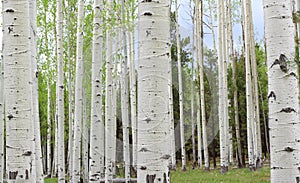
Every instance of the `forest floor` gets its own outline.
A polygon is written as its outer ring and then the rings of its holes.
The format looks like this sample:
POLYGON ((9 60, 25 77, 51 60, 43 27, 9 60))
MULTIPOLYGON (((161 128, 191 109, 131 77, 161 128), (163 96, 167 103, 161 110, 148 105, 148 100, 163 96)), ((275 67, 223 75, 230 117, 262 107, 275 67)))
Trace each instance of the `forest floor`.
POLYGON ((237 169, 239 168, 233 168, 229 170, 226 174, 220 174, 220 169, 211 170, 208 172, 202 169, 203 170, 187 168, 187 172, 183 172, 179 167, 177 171, 172 171, 171 174, 171 182, 174 183, 269 183, 270 181, 270 169, 268 165, 265 165, 264 167, 254 172, 252 172, 247 168, 237 169))
MULTIPOLYGON (((202 169, 193 169, 189 167, 188 166, 187 171, 183 172, 178 166, 177 171, 172 171, 171 174, 171 182, 174 183, 269 183, 270 181, 270 169, 268 165, 265 165, 264 167, 254 172, 252 172, 247 168, 237 169, 239 168, 233 168, 229 170, 226 174, 220 174, 220 170, 219 169, 211 170, 208 172, 202 169)), ((54 179, 45 179, 45 183, 56 183, 58 182, 57 178, 52 178, 54 179)))

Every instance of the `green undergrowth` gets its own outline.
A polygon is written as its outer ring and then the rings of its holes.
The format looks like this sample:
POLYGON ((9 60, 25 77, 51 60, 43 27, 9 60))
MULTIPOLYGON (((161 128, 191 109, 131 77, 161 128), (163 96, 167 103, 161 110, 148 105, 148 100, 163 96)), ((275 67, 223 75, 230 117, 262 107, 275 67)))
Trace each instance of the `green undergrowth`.
POLYGON ((45 178, 44 183, 57 183, 58 181, 58 179, 56 178, 45 178))
POLYGON ((239 169, 235 168, 231 169, 225 174, 220 174, 220 169, 212 170, 211 169, 208 173, 204 170, 197 169, 191 170, 193 169, 187 169, 187 171, 183 172, 179 167, 177 171, 172 171, 171 174, 171 183, 269 183, 270 181, 270 168, 266 166, 254 172, 251 172, 248 168, 239 169))
MULTIPOLYGON (((178 167, 176 171, 171 171, 171 183, 270 183, 270 167, 266 166, 254 172, 252 172, 246 168, 239 169, 235 168, 230 169, 226 174, 220 174, 220 170, 218 169, 207 172, 204 170, 187 168, 187 171, 184 172, 178 167)), ((44 183, 56 183, 58 182, 57 178, 46 178, 44 183)))

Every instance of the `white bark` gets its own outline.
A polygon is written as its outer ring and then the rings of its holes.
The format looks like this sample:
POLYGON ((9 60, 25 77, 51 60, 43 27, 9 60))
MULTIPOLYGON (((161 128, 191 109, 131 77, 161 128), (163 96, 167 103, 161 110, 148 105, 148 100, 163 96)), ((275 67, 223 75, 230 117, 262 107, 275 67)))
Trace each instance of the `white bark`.
MULTIPOLYGON (((50 177, 51 175, 51 169, 52 165, 51 156, 51 117, 51 83, 50 78, 47 82, 47 134, 46 145, 47 143, 46 152, 46 168, 47 176, 50 177)), ((44 32, 45 45, 45 49, 46 53, 45 54, 46 58, 45 58, 47 62, 47 66, 50 67, 50 54, 48 44, 49 44, 48 39, 48 31, 46 28, 44 32)), ((47 19, 46 8, 44 5, 44 15, 45 13, 44 25, 47 25, 47 19)), ((50 70, 50 68, 47 73, 47 74, 49 78, 51 77, 50 70)))
POLYGON ((86 93, 86 89, 83 89, 83 108, 82 133, 82 155, 81 153, 82 159, 82 178, 83 182, 87 183, 89 180, 88 175, 89 177, 89 155, 88 151, 89 139, 89 132, 88 123, 89 125, 87 114, 87 106, 86 93))
POLYGON ((256 168, 260 168, 261 165, 262 153, 261 135, 260 120, 258 90, 258 83, 257 64, 255 46, 254 33, 252 13, 252 9, 251 2, 249 3, 249 7, 250 13, 249 11, 250 17, 250 22, 249 20, 250 26, 250 43, 251 63, 251 67, 252 77, 253 85, 252 83, 253 97, 253 105, 254 121, 254 125, 255 131, 254 136, 256 144, 256 150, 255 155, 256 153, 255 160, 255 164, 256 168))
POLYGON ((201 168, 202 168, 202 138, 201 133, 202 135, 201 130, 201 118, 200 114, 201 116, 200 97, 200 91, 197 91, 197 97, 196 95, 197 105, 197 132, 198 142, 197 140, 198 150, 197 148, 198 153, 197 157, 198 163, 198 167, 201 168))
POLYGON ((51 177, 57 177, 58 169, 58 165, 57 167, 58 161, 58 136, 57 121, 57 116, 55 112, 55 128, 54 126, 55 130, 55 135, 54 140, 55 138, 54 145, 54 153, 52 167, 52 173, 51 177))
POLYGON ((103 5, 101 0, 94 0, 94 19, 93 42, 93 47, 92 70, 92 87, 91 110, 90 145, 90 166, 89 179, 90 183, 95 182, 99 182, 101 178, 104 178, 104 123, 102 115, 102 48, 103 44, 102 21, 102 16, 101 14, 103 10, 103 5))
POLYGON ((220 145, 220 159, 221 173, 226 173, 228 170, 228 166, 227 145, 227 128, 225 116, 225 106, 226 108, 225 102, 227 102, 225 99, 225 95, 224 90, 225 86, 224 79, 224 60, 226 59, 224 55, 225 50, 224 41, 224 1, 220 0, 218 0, 218 48, 219 46, 218 53, 218 64, 219 96, 219 106, 218 110, 219 116, 219 123, 220 145))
POLYGON ((58 0, 57 5, 57 13, 56 17, 57 17, 56 29, 57 37, 56 35, 57 41, 57 84, 56 88, 57 92, 57 96, 56 100, 57 104, 57 137, 57 141, 58 145, 57 150, 57 158, 58 177, 59 183, 64 183, 65 181, 65 163, 64 142, 64 71, 63 66, 64 68, 63 59, 63 13, 62 0, 58 0))
MULTIPOLYGON (((115 149, 113 144, 112 139, 114 139, 114 130, 115 132, 114 123, 115 123, 113 111, 113 89, 112 72, 113 68, 112 63, 112 44, 111 37, 112 39, 111 32, 112 30, 109 28, 107 28, 106 33, 106 78, 105 105, 105 182, 111 182, 113 177, 113 175, 114 159, 113 159, 115 151, 113 150, 115 149)), ((107 20, 109 20, 111 15, 109 13, 111 9, 112 11, 112 1, 110 0, 107 3, 107 9, 109 10, 106 15, 107 20)))
POLYGON ((134 35, 133 33, 129 33, 130 51, 130 76, 129 74, 130 80, 130 100, 131 112, 131 116, 132 136, 132 159, 133 157, 132 163, 133 161, 132 165, 136 170, 137 160, 137 113, 136 106, 137 108, 136 97, 136 74, 135 65, 134 60, 135 62, 134 56, 135 58, 134 43, 134 35))
POLYGON ((170 182, 168 164, 169 166, 170 150, 165 146, 170 142, 169 117, 169 95, 168 84, 170 75, 168 74, 170 58, 170 28, 169 5, 169 0, 155 1, 139 1, 138 11, 139 20, 138 24, 139 30, 138 34, 139 36, 139 53, 138 82, 138 165, 138 170, 137 174, 138 182, 151 182, 155 183, 162 182, 170 182))
POLYGON ((184 172, 186 169, 186 156, 185 143, 185 139, 184 134, 185 136, 184 129, 184 119, 183 92, 182 73, 181 58, 181 54, 180 39, 179 30, 178 13, 178 9, 177 0, 175 0, 175 7, 176 31, 176 35, 177 53, 178 71, 179 90, 179 97, 180 115, 180 137, 181 151, 182 169, 184 172))
POLYGON ((279 1, 275 0, 264 0, 265 39, 266 37, 268 74, 269 84, 268 83, 269 114, 270 144, 271 150, 271 182, 299 182, 299 159, 300 155, 298 149, 300 149, 300 140, 299 111, 299 105, 298 100, 299 92, 297 64, 294 61, 295 53, 294 30, 294 25, 292 19, 291 0, 285 0, 279 1))
POLYGON ((83 84, 82 85, 83 79, 83 38, 84 16, 84 0, 79 0, 78 5, 77 29, 77 37, 76 60, 76 68, 75 91, 75 99, 74 122, 74 128, 73 155, 72 159, 73 163, 72 178, 72 183, 76 183, 80 182, 81 156, 81 145, 82 139, 81 140, 82 121, 82 112, 83 112, 82 108, 83 92, 82 90, 83 84))
POLYGON ((129 103, 128 98, 129 100, 128 81, 128 53, 127 40, 125 16, 124 1, 120 1, 122 2, 122 10, 121 14, 123 18, 123 25, 122 36, 123 44, 122 46, 124 54, 121 65, 122 69, 121 80, 121 105, 122 117, 123 137, 123 158, 125 170, 125 177, 126 183, 129 182, 130 176, 130 159, 129 138, 129 111, 128 106, 129 108, 129 103))
POLYGON ((6 125, 6 175, 8 183, 31 183, 36 180, 31 171, 32 167, 32 162, 34 155, 33 148, 34 146, 32 108, 31 103, 32 99, 31 90, 31 63, 30 32, 29 1, 5 1, 3 4, 3 50, 4 76, 5 112, 7 124, 6 125))
MULTIPOLYGON (((0 182, 3 182, 4 168, 4 128, 5 118, 4 111, 5 113, 4 106, 4 66, 2 54, 3 55, 2 49, 3 49, 2 44, 1 43, 0 48, 0 89, 0 182)), ((1 30, 5 30, 3 28, 3 13, 1 13, 0 16, 0 22, 1 30)), ((2 41, 3 39, 3 32, 1 32, 0 35, 0 42, 3 43, 2 41)), ((3 10, 3 2, 1 2, 0 5, 0 10, 3 10)))
POLYGON ((47 176, 51 176, 51 158, 51 88, 50 81, 48 81, 47 87, 48 91, 47 96, 47 176))
POLYGON ((38 77, 37 60, 36 33, 37 33, 36 22, 36 2, 35 0, 31 0, 29 4, 29 8, 32 10, 28 13, 30 13, 31 41, 31 60, 32 88, 32 110, 34 131, 35 147, 35 154, 36 176, 36 182, 39 183, 43 183, 44 181, 42 157, 40 129, 39 109, 38 92, 38 77))
MULTIPOLYGON (((193 169, 196 164, 196 157, 195 140, 195 130, 194 113, 195 113, 194 110, 194 97, 195 99, 194 94, 194 60, 192 60, 191 77, 191 120, 192 136, 192 145, 193 161, 192 167, 193 169)), ((193 41, 192 46, 194 46, 194 30, 193 32, 193 36, 192 41, 193 41)), ((194 29, 194 22, 193 24, 193 31, 194 29)))
POLYGON ((74 116, 73 112, 74 107, 73 98, 73 79, 72 75, 73 67, 73 58, 71 58, 71 44, 72 46, 71 39, 71 31, 72 31, 70 19, 71 9, 71 4, 69 0, 68 3, 68 48, 67 52, 68 56, 68 64, 67 62, 68 68, 68 101, 69 105, 68 110, 69 117, 68 124, 69 129, 68 138, 68 156, 67 160, 68 164, 68 169, 67 174, 71 180, 71 174, 73 162, 72 163, 73 151, 73 140, 74 134, 73 136, 74 126, 74 116))
POLYGON ((251 3, 247 0, 244 0, 244 4, 245 18, 245 30, 244 28, 245 34, 245 59, 246 81, 246 98, 247 120, 247 129, 248 161, 249 166, 248 164, 250 170, 254 170, 255 168, 256 145, 255 135, 254 120, 253 102, 252 83, 251 67, 250 62, 251 62, 250 51, 251 51, 250 44, 250 22, 250 13, 249 11, 250 7, 249 3, 251 3))
POLYGON ((197 38, 198 46, 198 52, 199 50, 198 59, 198 63, 200 84, 200 96, 201 116, 202 128, 203 142, 204 156, 205 170, 210 170, 209 163, 208 144, 207 139, 206 111, 205 108, 205 98, 204 79, 204 66, 203 46, 203 29, 202 24, 203 10, 203 6, 202 2, 199 2, 199 6, 198 23, 197 22, 198 28, 197 38))
POLYGON ((173 89, 172 66, 172 60, 170 60, 168 65, 169 73, 169 81, 168 85, 169 97, 169 106, 170 114, 169 112, 170 118, 169 116, 170 128, 169 126, 170 132, 170 145, 171 163, 171 168, 172 170, 176 170, 176 151, 175 138, 174 113, 173 96, 173 89))

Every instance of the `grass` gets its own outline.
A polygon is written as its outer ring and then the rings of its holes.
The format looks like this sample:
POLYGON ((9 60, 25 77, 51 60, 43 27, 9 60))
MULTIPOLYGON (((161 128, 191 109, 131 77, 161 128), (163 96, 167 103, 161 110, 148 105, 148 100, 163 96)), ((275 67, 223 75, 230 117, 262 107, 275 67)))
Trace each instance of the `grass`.
POLYGON ((196 169, 195 170, 189 169, 185 172, 181 171, 179 167, 177 171, 172 171, 171 174, 171 182, 174 183, 269 183, 270 181, 270 168, 268 167, 264 167, 254 172, 250 172, 250 170, 246 168, 240 169, 235 168, 230 170, 225 174, 220 175, 220 171, 219 169, 206 172, 204 170, 200 170, 196 169))
MULTIPOLYGON (((219 169, 206 172, 203 170, 187 168, 187 172, 182 172, 180 168, 178 166, 177 171, 172 171, 171 174, 171 183, 270 183, 270 167, 266 166, 254 172, 250 172, 250 170, 246 168, 240 169, 235 168, 231 169, 225 174, 221 175, 219 169)), ((57 178, 47 178, 46 180, 45 178, 45 183, 56 183, 58 182, 57 178)))
POLYGON ((44 183, 57 183, 58 181, 58 179, 56 178, 45 178, 44 183))

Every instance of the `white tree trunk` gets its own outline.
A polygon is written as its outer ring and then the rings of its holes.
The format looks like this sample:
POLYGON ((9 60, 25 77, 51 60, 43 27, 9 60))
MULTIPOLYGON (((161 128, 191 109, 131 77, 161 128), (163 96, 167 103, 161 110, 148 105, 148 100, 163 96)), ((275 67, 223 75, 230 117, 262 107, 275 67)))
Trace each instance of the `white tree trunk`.
POLYGON ((32 108, 31 103, 32 99, 31 90, 31 57, 30 38, 30 32, 29 1, 5 1, 3 4, 3 51, 4 73, 4 90, 5 98, 6 132, 6 175, 8 183, 31 183, 35 181, 35 177, 33 177, 32 166, 32 162, 34 155, 33 148, 34 146, 32 108))
POLYGON ((74 106, 73 99, 74 101, 73 88, 73 79, 72 75, 73 67, 73 58, 71 58, 71 44, 72 46, 71 39, 71 32, 72 32, 70 16, 72 10, 71 9, 71 4, 69 0, 68 3, 68 11, 67 11, 69 15, 68 18, 68 48, 67 52, 68 56, 68 64, 67 62, 68 68, 68 101, 69 105, 68 110, 69 117, 68 124, 69 129, 68 138, 68 156, 67 160, 68 164, 68 169, 67 174, 71 180, 72 168, 73 164, 72 160, 73 154, 73 142, 74 132, 73 134, 74 128, 74 114, 73 112, 74 106))
POLYGON ((249 5, 249 9, 250 19, 249 24, 250 22, 250 45, 251 65, 252 78, 253 84, 252 83, 253 91, 253 104, 254 122, 255 132, 254 136, 256 144, 256 150, 255 155, 256 153, 255 160, 255 168, 260 168, 261 165, 262 153, 261 134, 260 121, 259 104, 258 83, 257 64, 255 46, 254 33, 252 13, 252 6, 250 1, 249 5))
POLYGON ((29 8, 31 9, 30 14, 31 39, 31 60, 32 88, 32 110, 34 126, 35 151, 35 155, 36 175, 36 182, 39 183, 43 183, 44 181, 43 168, 42 157, 40 129, 39 109, 38 92, 38 79, 37 58, 37 54, 36 39, 37 35, 36 34, 37 30, 36 25, 36 2, 35 0, 31 0, 29 4, 29 8))
POLYGON ((126 183, 129 182, 130 176, 130 159, 129 138, 129 111, 128 106, 129 108, 129 103, 128 98, 129 100, 128 81, 128 49, 127 44, 126 23, 126 15, 124 7, 124 1, 121 1, 122 10, 121 14, 123 18, 123 25, 122 36, 123 44, 122 46, 124 54, 121 65, 122 69, 121 80, 121 105, 122 117, 123 137, 123 158, 125 170, 125 177, 126 183))
POLYGON ((223 55, 223 44, 223 36, 224 32, 223 19, 224 14, 223 16, 224 5, 222 0, 218 0, 218 52, 218 70, 219 90, 219 105, 218 109, 219 119, 220 149, 220 159, 221 173, 226 173, 228 170, 228 158, 226 155, 226 144, 227 146, 226 139, 226 128, 224 114, 224 106, 225 108, 224 101, 224 93, 223 86, 224 88, 223 77, 223 69, 224 65, 223 60, 225 59, 223 55))
MULTIPOLYGON (((57 114, 55 113, 55 125, 54 129, 55 127, 54 147, 54 153, 52 167, 52 173, 51 177, 57 177, 58 169, 57 165, 58 163, 58 136, 57 121, 57 114)), ((57 112, 57 109, 56 110, 57 112)))
MULTIPOLYGON (((194 94, 194 60, 192 60, 191 77, 191 120, 192 136, 192 147, 193 157, 192 168, 195 168, 196 162, 196 157, 195 140, 195 130, 194 113, 195 113, 194 110, 194 97, 195 99, 194 94)), ((193 37, 193 41, 192 45, 194 45, 194 35, 193 37)))
POLYGON ((203 46, 203 29, 202 24, 203 10, 203 6, 202 2, 199 2, 198 21, 197 26, 198 24, 198 31, 197 35, 198 49, 199 53, 198 56, 198 64, 197 64, 199 69, 200 89, 200 100, 201 112, 202 126, 203 144, 204 154, 205 170, 208 171, 209 171, 210 168, 209 163, 209 159, 207 137, 206 113, 205 106, 205 98, 204 79, 204 66, 203 46))
POLYGON ((89 180, 88 176, 89 174, 89 155, 88 151, 89 139, 89 130, 88 126, 89 124, 87 114, 87 106, 86 93, 86 89, 83 89, 83 108, 82 133, 82 155, 81 153, 82 159, 82 179, 84 183, 87 183, 89 180))
POLYGON ((64 71, 63 66, 64 68, 63 59, 63 13, 62 0, 57 1, 57 21, 56 25, 57 41, 57 84, 56 88, 57 92, 57 129, 57 140, 58 146, 57 151, 58 165, 57 163, 58 171, 58 177, 59 183, 64 183, 65 181, 65 166, 64 139, 64 71))
POLYGON ((170 132, 170 145, 171 163, 171 168, 172 170, 176 170, 176 149, 175 138, 174 113, 173 96, 173 80, 172 75, 173 77, 172 64, 172 60, 170 60, 168 65, 169 73, 169 81, 168 85, 169 97, 169 106, 170 114, 169 112, 170 118, 169 116, 170 128, 169 126, 170 132))
POLYGON ((52 126, 51 121, 51 85, 49 80, 47 86, 48 91, 47 96, 47 176, 51 176, 51 158, 51 124, 52 126))
MULTIPOLYGON (((4 164, 5 163, 4 158, 4 132, 5 124, 4 126, 5 121, 5 117, 4 112, 5 112, 4 103, 4 69, 3 54, 2 50, 3 48, 1 43, 0 48, 0 90, 0 182, 3 182, 4 168, 5 167, 4 164)), ((0 22, 1 30, 3 30, 3 13, 1 13, 0 16, 0 22)), ((3 32, 1 32, 0 35, 0 42, 3 43, 3 32)), ((3 2, 0 2, 0 10, 3 10, 3 2)))
MULTIPOLYGON (((51 83, 50 76, 51 78, 51 73, 50 68, 47 73, 49 79, 47 82, 47 134, 46 145, 47 143, 46 152, 46 170, 45 170, 48 177, 51 177, 51 168, 52 164, 51 157, 51 124, 52 126, 51 119, 51 83)), ((46 56, 47 66, 50 67, 50 54, 48 44, 49 44, 48 39, 48 32, 47 28, 44 32, 45 45, 45 49, 46 53, 45 54, 46 56)), ((43 25, 47 25, 47 20, 46 7, 44 7, 45 18, 43 23, 45 24, 43 25)))
POLYGON ((171 158, 170 151, 166 146, 170 141, 169 118, 169 90, 168 86, 170 74, 168 72, 170 59, 170 27, 169 4, 169 0, 163 0, 156 2, 140 1, 138 7, 139 23, 138 21, 139 33, 139 53, 138 82, 138 167, 138 182, 151 182, 155 183, 162 182, 170 182, 169 171, 168 167, 169 163, 169 158, 171 158))
POLYGON ((104 123, 102 115, 102 48, 103 44, 102 21, 102 17, 103 5, 101 0, 94 0, 94 19, 93 42, 93 47, 92 70, 92 86, 91 109, 91 115, 90 138, 90 164, 89 181, 90 183, 95 182, 99 182, 104 176, 104 123))
MULTIPOLYGON (((114 123, 115 123, 113 111, 113 89, 112 72, 113 68, 112 63, 112 44, 111 37, 112 39, 111 32, 112 30, 109 28, 107 28, 106 33, 106 78, 105 105, 105 182, 111 182, 113 177, 114 160, 112 158, 114 157, 113 153, 115 153, 114 150, 114 146, 112 140, 113 138, 114 140, 114 130, 115 132, 114 123)), ((107 20, 109 20, 110 16, 109 12, 112 10, 112 1, 110 0, 107 3, 107 9, 109 10, 106 15, 107 20)))
POLYGON ((264 8, 265 32, 267 51, 268 76, 269 82, 268 86, 269 112, 269 120, 271 156, 271 182, 299 182, 300 178, 298 164, 300 155, 298 149, 300 149, 300 140, 299 111, 299 103, 298 99, 299 93, 298 76, 297 65, 294 61, 295 53, 294 30, 294 26, 292 18, 291 1, 287 0, 278 1, 274 0, 264 0, 264 8))
POLYGON ((134 56, 135 58, 134 43, 134 35, 133 33, 129 33, 130 53, 130 76, 129 74, 130 80, 130 100, 131 112, 131 116, 132 136, 132 159, 133 157, 132 163, 133 161, 132 165, 136 170, 137 160, 137 113, 136 109, 137 105, 136 100, 136 78, 135 61, 134 56))
MULTIPOLYGON (((193 28, 192 35, 192 60, 191 77, 191 119, 192 137, 192 143, 193 161, 192 168, 194 169, 196 165, 196 157, 195 140, 195 122, 194 115, 195 117, 194 102, 195 97, 194 94, 194 79, 196 78, 194 72, 195 68, 194 66, 195 60, 196 60, 194 56, 195 48, 195 18, 192 18, 192 24, 193 22, 192 30, 193 28)), ((198 17, 195 11, 194 12, 193 11, 194 15, 196 15, 197 18, 196 18, 198 21, 198 17)), ((197 5, 197 1, 195 5, 196 7, 197 5)), ((196 32, 198 33, 197 29, 196 32)), ((198 23, 197 21, 196 25, 198 23)), ((197 64, 196 67, 197 69, 197 64)), ((198 74, 197 72, 196 75, 198 74)), ((198 36, 197 37, 198 39, 198 36)), ((172 75, 171 76, 172 78, 172 75)), ((197 93, 197 90, 196 91, 197 93)), ((197 111, 197 108, 196 109, 197 111)))
POLYGON ((179 30, 178 13, 178 9, 177 0, 175 0, 175 10, 176 28, 176 35, 177 53, 178 71, 179 90, 179 97, 180 115, 180 137, 181 151, 182 169, 184 171, 186 171, 186 156, 185 143, 185 139, 184 134, 185 136, 184 129, 184 118, 183 93, 182 73, 181 58, 180 36, 179 30))
POLYGON ((198 162, 198 167, 201 168, 202 168, 202 138, 201 133, 202 135, 201 130, 201 115, 200 98, 200 91, 197 91, 197 97, 196 95, 197 105, 197 132, 198 142, 197 140, 198 150, 197 148, 198 154, 197 158, 198 162))
POLYGON ((255 132, 254 125, 254 119, 253 104, 252 83, 251 68, 250 61, 251 63, 250 50, 250 22, 249 24, 250 19, 249 8, 249 3, 251 3, 247 0, 244 0, 244 4, 245 18, 245 23, 244 21, 245 30, 244 28, 245 34, 245 60, 246 80, 246 99, 247 119, 247 130, 248 160, 249 168, 252 172, 255 168, 255 157, 256 147, 255 149, 256 142, 254 136, 255 132))
POLYGON ((77 38, 76 61, 76 68, 75 91, 75 100, 74 123, 74 130, 73 155, 72 159, 73 163, 72 178, 72 183, 79 183, 80 181, 81 158, 82 126, 82 112, 83 112, 82 108, 83 92, 82 90, 83 84, 82 85, 83 79, 83 39, 84 17, 84 0, 79 0, 78 2, 78 6, 77 29, 77 38))

